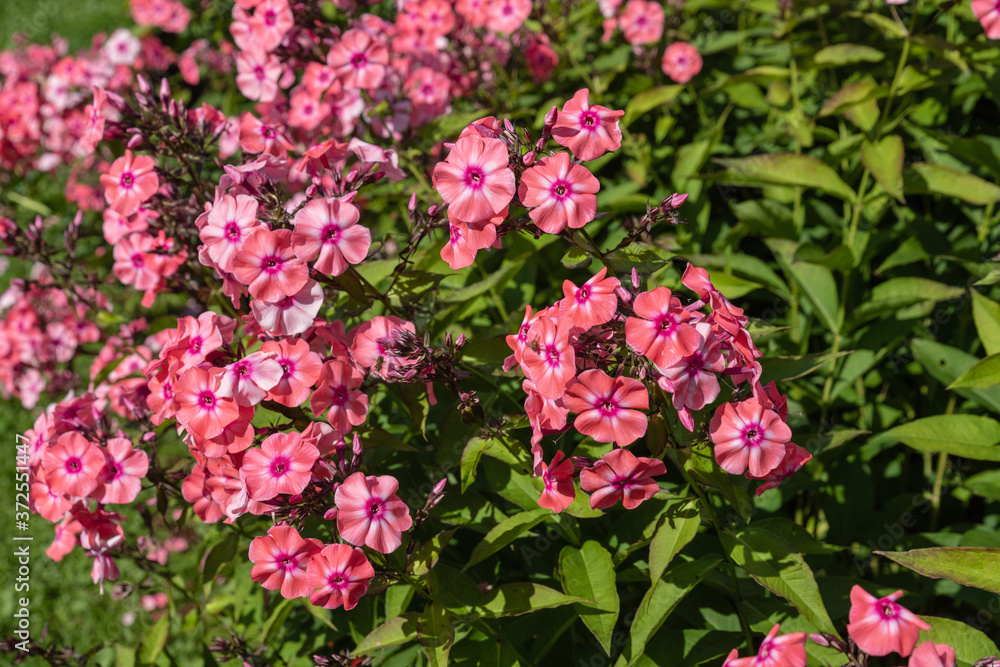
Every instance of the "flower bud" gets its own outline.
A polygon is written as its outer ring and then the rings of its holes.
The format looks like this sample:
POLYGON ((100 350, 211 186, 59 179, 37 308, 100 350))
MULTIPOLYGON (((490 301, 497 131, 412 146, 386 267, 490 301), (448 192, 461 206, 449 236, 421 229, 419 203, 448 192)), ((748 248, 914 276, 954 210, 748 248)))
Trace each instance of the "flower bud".
POLYGON ((415 212, 417 208, 417 204, 418 202, 416 192, 412 193, 408 203, 407 209, 411 214, 415 212))
POLYGON ((554 104, 546 115, 544 121, 544 127, 547 133, 552 131, 551 130, 557 120, 558 113, 558 109, 554 104))
POLYGON ((136 75, 136 80, 139 91, 145 95, 149 95, 152 91, 149 81, 141 74, 136 75))
POLYGON ((634 289, 639 290, 641 285, 640 278, 636 268, 633 266, 631 273, 631 282, 634 289))
POLYGON ((141 133, 137 133, 132 136, 127 143, 127 148, 131 149, 135 148, 139 146, 143 143, 144 139, 143 135, 141 133))
POLYGON ((310 184, 305 191, 305 195, 307 199, 311 199, 316 197, 318 193, 318 187, 314 184, 310 184))
POLYGON ((534 163, 536 156, 536 151, 530 151, 522 157, 522 163, 526 166, 530 166, 534 163))
POLYGON ((169 83, 167 79, 163 78, 160 82, 160 87, 159 94, 161 101, 164 101, 170 97, 171 91, 169 83))

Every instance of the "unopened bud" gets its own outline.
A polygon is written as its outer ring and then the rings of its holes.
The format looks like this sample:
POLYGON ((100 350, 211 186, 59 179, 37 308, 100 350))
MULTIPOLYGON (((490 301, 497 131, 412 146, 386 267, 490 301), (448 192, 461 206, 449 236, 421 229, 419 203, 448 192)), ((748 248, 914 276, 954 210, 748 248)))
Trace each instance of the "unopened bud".
POLYGON ((159 94, 161 101, 165 101, 166 99, 170 98, 171 92, 170 86, 168 80, 164 77, 160 82, 160 87, 159 94))
POLYGON ((432 204, 428 209, 427 214, 431 217, 437 216, 436 215, 438 211, 438 207, 436 204, 432 204))
POLYGON ((447 478, 444 478, 437 483, 433 489, 432 492, 433 495, 438 495, 442 493, 447 483, 447 478))
POLYGON ((527 153, 522 157, 522 163, 526 166, 530 166, 534 163, 536 155, 536 151, 531 151, 527 153))
POLYGON ((137 85, 141 93, 148 95, 151 93, 151 86, 148 80, 141 74, 137 74, 136 79, 137 85))
POLYGON ((414 191, 410 197, 407 208, 410 213, 414 213, 416 211, 418 202, 416 193, 414 191))
POLYGON ((305 195, 307 199, 311 199, 316 197, 318 193, 318 187, 314 184, 310 184, 305 191, 305 195))
POLYGON ((557 119, 558 115, 558 109, 556 106, 552 106, 552 107, 546 115, 544 121, 544 126, 545 130, 550 131, 554 125, 557 119))
POLYGON ((515 130, 515 126, 513 124, 509 119, 505 118, 503 124, 505 131, 514 134, 515 130))
POLYGON ((336 507, 334 507, 326 511, 323 516, 324 520, 335 521, 337 517, 338 511, 336 507))
POLYGON ((135 148, 139 146, 143 143, 144 139, 143 135, 141 133, 137 133, 132 136, 127 143, 127 148, 131 149, 135 148))
POLYGON ((363 453, 363 446, 359 436, 355 433, 353 436, 352 446, 352 450, 353 456, 355 461, 359 460, 363 453))
POLYGON ((631 271, 631 281, 633 288, 637 290, 640 289, 641 283, 639 275, 637 270, 634 266, 631 271))

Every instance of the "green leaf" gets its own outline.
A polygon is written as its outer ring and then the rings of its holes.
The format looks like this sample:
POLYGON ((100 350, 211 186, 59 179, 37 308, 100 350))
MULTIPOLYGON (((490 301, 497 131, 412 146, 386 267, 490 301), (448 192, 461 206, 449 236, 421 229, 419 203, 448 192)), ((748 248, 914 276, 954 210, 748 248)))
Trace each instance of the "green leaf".
POLYGON ((642 274, 649 274, 669 264, 674 254, 664 249, 647 243, 637 242, 618 250, 608 253, 604 256, 604 260, 614 273, 627 274, 634 268, 642 274))
POLYGON ((617 593, 614 567, 611 554, 597 542, 591 540, 584 543, 580 549, 568 546, 561 550, 559 558, 559 573, 564 592, 568 594, 594 600, 594 605, 576 604, 576 610, 585 624, 595 636, 606 653, 610 656, 612 637, 619 613, 620 601, 617 593))
POLYGON ((979 337, 988 355, 1000 354, 1000 305, 972 289, 972 296, 973 316, 979 337))
POLYGON ((927 163, 914 163, 905 178, 907 185, 906 192, 917 194, 936 194, 956 198, 977 206, 983 206, 1000 201, 1000 187, 974 175, 943 165, 927 163))
POLYGON ((748 520, 754 510, 753 503, 746 491, 733 485, 733 475, 721 469, 715 460, 712 448, 705 444, 678 450, 677 455, 681 463, 694 480, 718 489, 726 500, 739 514, 744 520, 748 520))
POLYGON ((233 559, 236 554, 238 543, 238 534, 234 532, 229 532, 221 541, 211 548, 206 557, 202 579, 203 582, 209 582, 214 577, 221 567, 233 559))
POLYGON ((938 579, 944 578, 964 586, 972 587, 1000 594, 1000 549, 977 547, 939 547, 910 550, 902 552, 878 551, 874 552, 929 578, 938 579))
POLYGON ((460 462, 461 491, 463 495, 470 485, 475 481, 477 469, 484 450, 488 444, 488 440, 478 437, 474 437, 468 442, 463 451, 460 462))
POLYGON ((156 623, 145 632, 140 643, 138 653, 138 662, 144 665, 148 665, 155 664, 158 658, 166 644, 169 632, 170 618, 169 614, 165 614, 158 619, 156 623))
POLYGON ((521 667, 521 663, 515 650, 511 644, 505 640, 501 639, 498 641, 486 641, 486 646, 479 658, 477 667, 521 667))
POLYGON ((958 667, 968 667, 983 658, 1000 654, 996 644, 984 633, 959 621, 943 618, 927 616, 919 617, 931 626, 930 630, 921 631, 918 638, 918 644, 927 641, 949 645, 955 650, 958 667))
POLYGON ((417 635, 426 652, 430 667, 444 667, 448 664, 450 651, 454 643, 455 633, 451 615, 442 605, 436 603, 427 605, 417 620, 417 635))
POLYGON ((378 650, 408 643, 417 638, 417 613, 409 612, 395 617, 387 621, 370 632, 357 646, 352 652, 352 656, 360 656, 372 653, 378 650))
POLYGON ((136 659, 136 649, 133 647, 128 647, 120 645, 115 645, 115 667, 135 667, 136 659))
POLYGON ((1000 469, 981 472, 963 481, 963 485, 974 493, 981 496, 994 500, 1000 500, 1000 469))
POLYGON ((652 585, 643 598, 634 614, 634 618, 630 630, 630 635, 624 650, 615 663, 615 667, 630 667, 636 663, 643 654, 648 643, 680 602, 699 582, 722 562, 722 558, 713 554, 702 557, 695 561, 677 564, 668 570, 652 585))
POLYGON ((805 155, 790 153, 773 153, 741 158, 715 159, 727 169, 720 178, 723 183, 753 187, 767 184, 813 188, 850 202, 856 198, 854 191, 842 180, 835 170, 818 159, 805 155))
POLYGON ((525 582, 518 582, 500 586, 487 595, 483 601, 476 605, 473 611, 478 613, 482 618, 495 618, 521 615, 542 609, 586 602, 595 602, 583 598, 566 595, 543 585, 525 582))
POLYGON ((468 562, 463 569, 464 571, 492 555, 511 543, 525 532, 552 515, 551 510, 544 508, 524 511, 506 519, 489 531, 482 541, 474 548, 468 562))
POLYGON ((885 57, 884 53, 870 46, 845 43, 839 43, 821 49, 814 55, 814 64, 822 66, 838 66, 865 62, 870 63, 880 62, 885 57))
POLYGON ((761 360, 762 370, 761 383, 765 385, 773 380, 778 381, 796 379, 807 375, 823 367, 831 361, 852 353, 849 351, 842 351, 835 353, 824 353, 795 356, 767 356, 761 360))
POLYGON ((621 121, 621 127, 627 127, 636 119, 649 111, 673 101, 683 89, 683 85, 665 85, 646 90, 632 97, 625 109, 625 113, 621 121))
POLYGON ((949 385, 949 389, 965 388, 980 389, 989 388, 1000 384, 1000 354, 994 354, 983 359, 966 371, 957 379, 949 385))
MULTIPOLYGON (((398 582, 388 587, 384 594, 385 606, 385 618, 389 619, 402 614, 409 604, 415 593, 415 587, 412 585, 398 582)), ((313 605, 307 604, 308 607, 317 608, 313 605)))
POLYGON ((826 610, 812 571, 802 557, 789 542, 770 532, 753 526, 747 526, 738 530, 721 532, 720 537, 731 558, 758 583, 772 592, 784 598, 796 608, 805 619, 820 631, 839 636, 826 610))
POLYGON ((673 559, 696 535, 701 523, 700 515, 696 501, 673 501, 669 503, 660 517, 649 545, 649 567, 651 583, 656 583, 673 559))
POLYGON ((888 430, 869 441, 899 441, 919 451, 935 453, 942 452, 965 458, 986 461, 1000 461, 1000 447, 995 446, 1000 442, 1000 423, 988 417, 963 414, 943 414, 918 419, 888 430))
POLYGON ((436 565, 440 558, 442 550, 447 546, 457 529, 453 529, 439 533, 419 547, 414 554, 409 564, 408 568, 413 575, 419 577, 424 575, 432 569, 436 565))
POLYGON ((261 632, 264 644, 272 644, 278 631, 279 632, 287 619, 296 601, 294 598, 282 599, 273 609, 265 622, 261 627, 261 632))
POLYGON ((873 144, 866 139, 862 144, 860 150, 860 159, 876 181, 891 195, 900 202, 905 203, 903 192, 904 186, 903 176, 904 158, 904 144, 902 138, 898 135, 890 135, 873 144))
POLYGON ((843 112, 857 105, 874 100, 887 94, 887 89, 871 80, 864 80, 847 85, 832 95, 818 112, 818 117, 824 117, 843 112))
MULTIPOLYGON (((979 361, 976 357, 961 350, 926 339, 916 339, 909 344, 914 355, 931 376, 947 386, 953 382, 976 363, 979 361)), ((961 388, 953 390, 959 395, 974 401, 995 412, 1000 413, 1000 386, 987 389, 975 389, 961 388)))
POLYGON ((502 289, 508 281, 512 279, 524 265, 526 260, 522 259, 510 263, 501 270, 491 274, 483 280, 459 289, 449 290, 438 297, 445 303, 461 303, 466 302, 486 293, 492 289, 502 289))
POLYGON ((919 303, 948 301, 962 297, 965 292, 964 288, 948 285, 922 277, 897 277, 876 285, 871 291, 869 299, 854 310, 853 318, 860 321, 888 313, 896 312, 902 308, 919 303))
POLYGON ((797 261, 790 264, 788 268, 794 279, 803 290, 813 305, 819 318, 831 332, 837 333, 840 327, 839 318, 839 300, 835 281, 831 270, 823 266, 797 261))

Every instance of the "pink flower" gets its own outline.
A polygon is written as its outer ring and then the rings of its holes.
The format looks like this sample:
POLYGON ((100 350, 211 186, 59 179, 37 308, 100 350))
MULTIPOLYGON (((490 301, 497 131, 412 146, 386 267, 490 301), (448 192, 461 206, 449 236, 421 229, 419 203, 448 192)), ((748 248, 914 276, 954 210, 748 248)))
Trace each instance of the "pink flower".
POLYGON ((274 302, 252 300, 251 307, 254 318, 261 327, 270 334, 281 336, 296 335, 303 333, 311 326, 323 303, 324 295, 322 285, 310 278, 297 293, 274 302))
POLYGON ((651 291, 640 293, 633 302, 633 309, 637 317, 628 317, 625 328, 627 343, 634 351, 647 357, 659 368, 666 368, 674 365, 682 358, 693 354, 698 348, 702 338, 691 324, 692 314, 682 307, 679 299, 672 296, 671 291, 664 287, 658 287, 651 291))
POLYGON ((574 156, 583 161, 594 160, 607 152, 620 149, 622 136, 618 121, 624 114, 624 110, 613 111, 605 107, 589 104, 589 90, 581 89, 567 102, 559 113, 552 132, 555 141, 570 150, 574 156))
POLYGON ((534 207, 528 214, 539 228, 548 233, 557 234, 566 227, 579 228, 594 219, 597 206, 596 194, 600 188, 597 178, 584 166, 571 163, 569 154, 561 152, 553 156, 540 159, 537 163, 522 174, 518 194, 525 207, 534 207))
POLYGON ((509 204, 515 191, 515 178, 513 172, 508 166, 508 153, 506 145, 501 140, 469 135, 458 140, 446 159, 435 166, 433 172, 433 183, 455 217, 466 222, 478 222, 495 216, 509 204))
POLYGON ((229 272, 233 272, 233 262, 246 236, 258 229, 264 229, 263 225, 256 219, 258 204, 257 200, 247 195, 224 195, 207 214, 205 226, 200 229, 200 239, 206 246, 209 255, 220 269, 229 272))
POLYGON ((489 0, 486 9, 486 25, 491 29, 503 33, 512 33, 521 27, 530 14, 532 6, 531 0, 489 0))
POLYGON ((282 65, 277 57, 258 48, 239 52, 236 57, 237 71, 236 81, 240 92, 250 100, 265 102, 271 102, 276 98, 278 91, 278 83, 283 71, 282 65))
POLYGON ((580 478, 582 489, 591 494, 590 502, 592 509, 606 509, 612 507, 621 499, 626 509, 633 509, 659 491, 659 485, 651 477, 666 474, 666 468, 662 461, 635 456, 625 449, 614 449, 596 462, 594 466, 581 471, 580 478))
POLYGON ((270 527, 266 536, 256 537, 251 543, 249 550, 249 558, 254 564, 251 570, 251 580, 260 583, 266 590, 280 590, 280 594, 287 599, 303 597, 312 591, 307 579, 307 569, 313 557, 323 549, 323 542, 314 538, 303 539, 295 528, 290 526, 279 525, 270 527))
POLYGON ((319 457, 319 451, 313 444, 303 441, 299 433, 275 433, 264 440, 259 448, 249 449, 245 454, 240 474, 245 479, 250 498, 259 501, 266 501, 282 494, 293 495, 302 493, 310 481, 312 467, 319 457))
POLYGON ((338 276, 345 272, 350 264, 358 264, 366 258, 371 242, 371 232, 365 227, 358 224, 360 213, 353 204, 336 199, 313 199, 306 203, 295 215, 292 242, 296 256, 307 263, 319 256, 313 268, 327 275, 338 276))
POLYGON ((275 386, 284 374, 280 364, 262 351, 257 351, 227 366, 221 380, 219 389, 221 395, 232 398, 239 406, 253 406, 258 404, 267 396, 267 392, 275 386))
POLYGON ((929 641, 923 643, 916 647, 909 659, 908 667, 956 667, 956 659, 955 650, 951 647, 945 644, 935 644, 929 641))
POLYGON ((387 475, 366 477, 362 472, 354 472, 335 491, 335 502, 337 509, 337 526, 341 537, 352 544, 368 546, 382 553, 391 553, 400 546, 402 532, 409 529, 412 523, 408 508, 395 494, 399 484, 394 477, 387 475))
POLYGON ((254 41, 258 46, 266 51, 272 51, 281 43, 286 33, 291 29, 294 24, 293 14, 287 0, 263 0, 256 8, 253 16, 250 22, 250 26, 254 41))
POLYGON ((208 370, 194 367, 186 370, 179 376, 175 389, 175 400, 177 404, 177 419, 188 430, 202 438, 212 438, 221 434, 226 426, 238 418, 239 410, 235 402, 220 391, 220 381, 224 370, 215 368, 208 370))
POLYGON ((383 343, 392 337, 394 331, 403 330, 415 333, 415 328, 413 324, 393 316, 377 316, 363 323, 353 330, 351 334, 351 354, 359 365, 384 378, 389 377, 390 373, 402 364, 409 363, 408 359, 397 357, 387 353, 383 343))
POLYGON ((62 493, 57 493, 52 490, 47 483, 44 469, 39 469, 32 476, 30 488, 30 498, 32 509, 38 513, 47 520, 54 523, 60 520, 70 508, 73 503, 62 493))
POLYGON ((451 209, 447 209, 449 224, 449 239, 441 251, 441 256, 454 271, 472 265, 478 251, 493 246, 497 239, 496 227, 507 217, 508 210, 506 206, 497 216, 483 221, 475 222, 465 222, 455 217, 451 209))
POLYGON ((384 79, 386 67, 389 61, 388 51, 384 45, 375 41, 362 30, 352 29, 344 33, 340 40, 329 51, 327 62, 337 75, 344 86, 348 88, 373 89, 378 88, 384 79))
POLYGON ((315 415, 320 416, 328 407, 327 420, 341 434, 347 434, 352 427, 364 423, 368 409, 368 396, 356 389, 363 383, 364 375, 356 369, 354 365, 335 359, 324 364, 317 386, 310 399, 310 408, 315 415))
POLYGON ((606 278, 607 266, 603 268, 579 288, 569 280, 564 281, 563 286, 564 299, 558 302, 559 314, 571 318, 579 328, 585 329, 604 324, 611 320, 617 310, 618 298, 615 292, 622 284, 616 277, 606 278))
POLYGON ((288 230, 271 231, 262 229, 252 232, 245 240, 241 250, 236 256, 233 263, 233 273, 238 280, 249 287, 250 294, 256 299, 273 302, 295 294, 303 287, 308 279, 308 267, 295 256, 292 245, 292 232, 288 230))
POLYGON ((758 400, 752 397, 739 403, 725 403, 717 409, 709 425, 710 438, 715 445, 715 457, 721 468, 733 474, 743 474, 748 467, 751 475, 760 478, 774 470, 785 457, 785 445, 791 437, 791 431, 777 413, 762 406, 758 400))
POLYGON ((909 656, 916 644, 920 630, 929 630, 930 626, 910 611, 895 602, 903 595, 901 590, 879 600, 856 584, 851 591, 850 598, 852 604, 849 615, 848 633, 862 651, 873 656, 884 656, 894 651, 903 657, 909 656))
POLYGON ((312 351, 307 341, 300 339, 288 339, 280 341, 268 341, 263 344, 261 351, 273 357, 283 371, 277 383, 268 392, 268 397, 283 405, 290 407, 300 406, 308 397, 310 390, 320 375, 322 367, 322 361, 318 354, 312 351))
POLYGON ((807 637, 806 633, 802 632, 777 636, 780 627, 777 623, 767 635, 759 648, 757 656, 733 659, 733 655, 726 661, 726 667, 806 667, 807 659, 805 645, 807 637))
POLYGON ((662 5, 658 2, 651 0, 629 0, 619 19, 619 23, 623 31, 625 38, 630 44, 638 46, 655 43, 662 37, 665 15, 662 5))
POLYGON ((713 332, 711 325, 705 322, 699 322, 693 326, 699 335, 699 346, 689 355, 681 358, 672 365, 656 369, 663 375, 658 381, 661 388, 672 394, 672 404, 678 412, 682 422, 689 431, 694 429, 691 410, 700 410, 717 398, 720 392, 720 386, 716 374, 725 370, 726 362, 722 355, 720 340, 713 332))
POLYGON ((557 513, 567 508, 575 498, 576 492, 573 480, 575 468, 571 460, 565 458, 563 452, 557 451, 550 465, 546 465, 543 461, 540 465, 542 478, 544 483, 544 489, 538 501, 539 506, 552 510, 557 513))
POLYGON ((701 71, 703 60, 696 47, 686 42, 674 42, 665 50, 661 62, 662 71, 678 84, 685 84, 701 71))
POLYGON ((793 443, 785 443, 785 454, 779 465, 762 477, 756 477, 747 472, 745 476, 749 479, 757 479, 766 480, 756 490, 756 495, 760 496, 763 492, 773 488, 777 488, 782 482, 793 474, 812 458, 809 452, 793 443))
POLYGON ((590 436, 598 442, 613 442, 620 446, 627 446, 645 434, 647 425, 647 416, 638 410, 649 409, 648 392, 644 384, 635 379, 623 377, 612 378, 601 370, 591 369, 581 373, 575 382, 569 385, 563 399, 566 407, 577 414, 573 425, 580 433, 590 436))
POLYGON ((113 162, 107 174, 101 175, 100 181, 105 190, 105 198, 113 210, 124 216, 130 216, 138 210, 140 204, 151 198, 156 192, 159 186, 159 179, 154 170, 155 164, 152 158, 143 155, 133 158, 132 152, 126 148, 125 154, 113 162))
POLYGON ((159 285, 163 263, 163 256, 153 252, 157 246, 156 239, 148 234, 142 232, 134 233, 120 240, 115 244, 113 252, 114 261, 113 270, 116 276, 124 285, 132 285, 138 290, 153 290, 159 285))
POLYGON ((310 562, 307 575, 309 587, 316 589, 310 596, 310 601, 313 605, 331 609, 343 606, 345 610, 353 609, 368 589, 369 581, 376 573, 362 550, 343 544, 332 544, 325 547, 310 562))
POLYGON ((527 338, 527 343, 521 353, 521 365, 525 374, 534 384, 537 390, 543 397, 553 399, 562 396, 571 380, 575 377, 576 366, 574 349, 569 339, 575 324, 572 319, 565 317, 540 317, 530 326, 527 338))
POLYGON ((86 498, 98 485, 98 477, 105 463, 101 449, 94 445, 76 431, 61 434, 55 445, 46 449, 42 461, 42 465, 49 488, 55 493, 86 498))
POLYGON ((980 22, 988 39, 1000 39, 1000 3, 996 0, 971 0, 971 6, 972 10, 976 17, 980 22))
POLYGON ((95 496, 101 504, 127 504, 133 502, 141 490, 141 480, 146 477, 148 470, 148 458, 145 452, 133 449, 131 441, 126 438, 110 438, 107 442, 107 459, 99 480, 101 484, 95 496))

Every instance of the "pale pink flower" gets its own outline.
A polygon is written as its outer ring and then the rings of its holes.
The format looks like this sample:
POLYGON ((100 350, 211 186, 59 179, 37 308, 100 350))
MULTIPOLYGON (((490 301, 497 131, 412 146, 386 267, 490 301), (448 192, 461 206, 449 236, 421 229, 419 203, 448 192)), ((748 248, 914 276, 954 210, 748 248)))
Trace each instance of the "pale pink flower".
POLYGON ((124 155, 113 162, 107 174, 100 175, 100 181, 105 191, 105 197, 111 208, 121 215, 130 216, 138 210, 140 204, 151 198, 156 192, 159 186, 159 179, 154 170, 155 164, 152 158, 144 155, 133 157, 131 150, 126 149, 124 155))
POLYGON ((563 286, 564 299, 557 303, 560 316, 570 317, 578 327, 586 329, 607 323, 615 314, 618 303, 618 298, 615 292, 621 285, 621 281, 614 277, 606 278, 607 267, 602 267, 597 273, 579 288, 569 280, 564 281, 563 286))
POLYGON ((667 473, 663 461, 635 456, 625 449, 614 449, 599 460, 592 467, 581 470, 580 479, 583 490, 591 494, 590 502, 592 509, 608 509, 621 500, 625 509, 633 509, 659 491, 659 486, 651 477, 667 473))
POLYGON ((522 174, 518 194, 523 204, 530 209, 529 216, 539 228, 548 233, 557 234, 566 227, 579 228, 594 219, 597 207, 596 193, 600 190, 600 183, 585 166, 571 163, 569 153, 559 152, 553 156, 540 159, 522 174))
POLYGON ((145 452, 133 449, 131 441, 126 438, 110 438, 107 442, 106 462, 99 479, 100 485, 94 495, 101 504, 127 504, 133 502, 141 490, 141 480, 146 477, 148 470, 148 458, 145 452))
POLYGON ((743 474, 749 466, 750 475, 763 477, 776 468, 785 457, 785 445, 791 437, 791 431, 777 413, 762 406, 758 400, 752 397, 739 403, 725 403, 717 409, 709 425, 709 434, 715 446, 715 458, 723 469, 733 474, 743 474))
POLYGON ((271 356, 281 366, 282 374, 278 381, 268 392, 268 398, 288 407, 300 406, 308 397, 311 388, 319 377, 322 369, 322 361, 318 354, 312 351, 307 341, 300 339, 287 339, 280 341, 268 341, 263 344, 261 351, 271 356))
POLYGON ((531 0, 490 0, 486 6, 486 25, 491 29, 503 33, 512 33, 521 27, 530 14, 532 6, 531 0))
POLYGON ((283 71, 283 67, 277 57, 261 49, 252 49, 239 52, 236 57, 237 71, 236 82, 240 92, 250 100, 262 102, 271 102, 276 98, 278 91, 278 83, 283 71))
POLYGON ((515 189, 515 178, 513 172, 508 166, 508 153, 506 145, 501 140, 469 135, 458 140, 446 159, 435 166, 433 172, 433 183, 455 217, 466 222, 477 222, 494 217, 511 202, 515 189))
POLYGON ((253 448, 246 451, 240 473, 246 483, 250 498, 257 501, 267 501, 281 494, 294 495, 302 493, 309 483, 313 464, 319 459, 319 451, 313 444, 303 441, 299 433, 275 433, 264 440, 259 448, 253 448))
POLYGON ((595 441, 605 443, 613 442, 620 446, 627 446, 645 434, 648 418, 641 410, 647 410, 649 406, 648 391, 643 383, 635 379, 623 377, 612 378, 601 370, 593 369, 582 372, 567 388, 563 400, 566 407, 577 414, 573 425, 580 433, 592 437, 595 441))
POLYGON ((342 538, 353 544, 360 546, 364 545, 383 553, 391 553, 400 546, 402 532, 408 530, 412 523, 408 507, 395 494, 399 484, 394 477, 387 475, 366 477, 362 472, 354 472, 335 491, 335 502, 337 509, 337 527, 342 538))
POLYGON ((299 291, 274 303, 257 299, 250 302, 254 318, 262 329, 273 335, 284 336, 301 334, 311 326, 323 303, 324 293, 322 286, 315 280, 309 279, 299 291))
POLYGON ((664 73, 678 84, 685 84, 701 71, 703 60, 696 47, 686 42, 673 42, 665 51, 661 60, 661 67, 664 73))
POLYGON ((726 369, 726 362, 722 355, 720 339, 713 333, 711 325, 705 322, 698 322, 694 327, 700 338, 698 346, 688 355, 680 358, 673 365, 656 368, 662 375, 658 381, 659 386, 672 395, 672 404, 678 412, 682 422, 688 430, 693 430, 693 420, 690 410, 700 410, 715 400, 721 391, 717 375, 726 369))
POLYGON ((303 288, 308 279, 308 269, 304 262, 296 257, 292 245, 292 231, 283 229, 273 231, 261 229, 250 233, 244 242, 241 250, 236 256, 233 263, 233 273, 240 282, 247 286, 252 297, 266 301, 275 302, 295 294, 303 288))
POLYGON ((368 228, 358 224, 360 214, 356 206, 338 199, 311 199, 295 214, 292 241, 296 256, 307 263, 316 258, 314 268, 327 275, 338 276, 345 272, 350 264, 357 264, 364 260, 371 244, 371 234, 368 228))
POLYGON ((327 62, 337 75, 343 85, 348 88, 375 89, 379 87, 384 79, 386 67, 389 61, 388 52, 386 47, 361 30, 352 29, 345 32, 328 53, 327 62))
POLYGON ((221 270, 233 272, 233 262, 247 236, 254 231, 266 228, 257 220, 258 202, 252 197, 243 194, 235 196, 224 195, 207 214, 205 225, 199 230, 200 239, 206 246, 208 254, 221 270))
POLYGON ((55 445, 46 448, 42 461, 42 466, 45 471, 46 482, 53 492, 71 496, 86 497, 98 486, 100 473, 105 463, 105 459, 101 450, 76 431, 61 434, 55 445))
POLYGON ((368 409, 368 396, 357 390, 364 381, 364 376, 354 365, 338 359, 334 359, 325 363, 317 383, 317 387, 310 399, 310 408, 315 415, 321 416, 328 407, 327 420, 340 434, 347 434, 353 427, 364 423, 368 409))
POLYGON ((558 114, 552 133, 556 142, 570 149, 574 156, 583 161, 594 160, 607 152, 620 149, 622 136, 618 121, 625 113, 620 110, 614 111, 599 105, 591 105, 589 101, 589 90, 581 89, 566 103, 558 114))
POLYGON ((409 359, 397 357, 386 352, 384 342, 391 340, 394 331, 401 330, 415 333, 415 328, 413 324, 393 316, 377 316, 362 324, 351 331, 351 355, 361 366, 382 377, 386 378, 401 365, 409 363, 409 359))
POLYGON ((623 31, 626 41, 633 45, 639 46, 655 43, 662 37, 665 15, 662 5, 654 0, 629 0, 619 18, 619 24, 623 31))
POLYGON ((269 390, 275 386, 283 375, 283 371, 279 363, 272 357, 261 351, 256 351, 227 366, 221 380, 219 390, 221 395, 232 398, 240 406, 255 406, 265 399, 269 390))
POLYGON ((202 438, 212 438, 221 434, 227 425, 238 418, 239 410, 235 402, 223 395, 219 388, 223 369, 218 368, 206 369, 193 367, 186 370, 179 376, 175 389, 175 399, 177 406, 177 420, 189 431, 202 438))
POLYGON ((282 597, 288 599, 304 597, 312 591, 307 578, 307 569, 313 557, 323 549, 323 542, 314 538, 303 539, 294 527, 282 525, 270 527, 266 536, 257 537, 252 541, 249 550, 249 558, 254 564, 251 570, 251 580, 260 583, 266 590, 279 590, 282 597))
POLYGON ((759 647, 757 656, 733 659, 727 660, 726 667, 806 667, 807 659, 805 646, 808 634, 801 632, 778 636, 779 625, 775 624, 759 647))
POLYGON ((375 572, 362 550, 343 544, 332 544, 323 548, 321 552, 313 557, 308 568, 308 587, 316 589, 310 596, 310 601, 313 605, 333 609, 343 606, 345 610, 353 609, 368 589, 370 579, 374 576, 375 572))
POLYGON ((692 354, 698 347, 702 339, 698 332, 691 324, 692 314, 682 307, 679 299, 672 296, 671 291, 664 287, 658 287, 651 291, 638 294, 632 303, 636 317, 630 317, 625 321, 626 341, 634 351, 647 357, 659 368, 667 368, 674 365, 681 359, 692 354))
POLYGON ((903 657, 909 656, 914 648, 921 630, 929 630, 930 626, 910 611, 895 602, 903 595, 901 590, 883 598, 876 598, 856 584, 851 591, 850 598, 852 604, 849 615, 848 634, 862 651, 873 656, 885 656, 894 651, 903 657))
POLYGON ((527 337, 527 343, 521 353, 521 367, 543 397, 553 399, 562 396, 571 380, 575 377, 576 366, 574 349, 570 342, 570 336, 575 325, 572 319, 565 317, 540 317, 530 326, 527 337))

